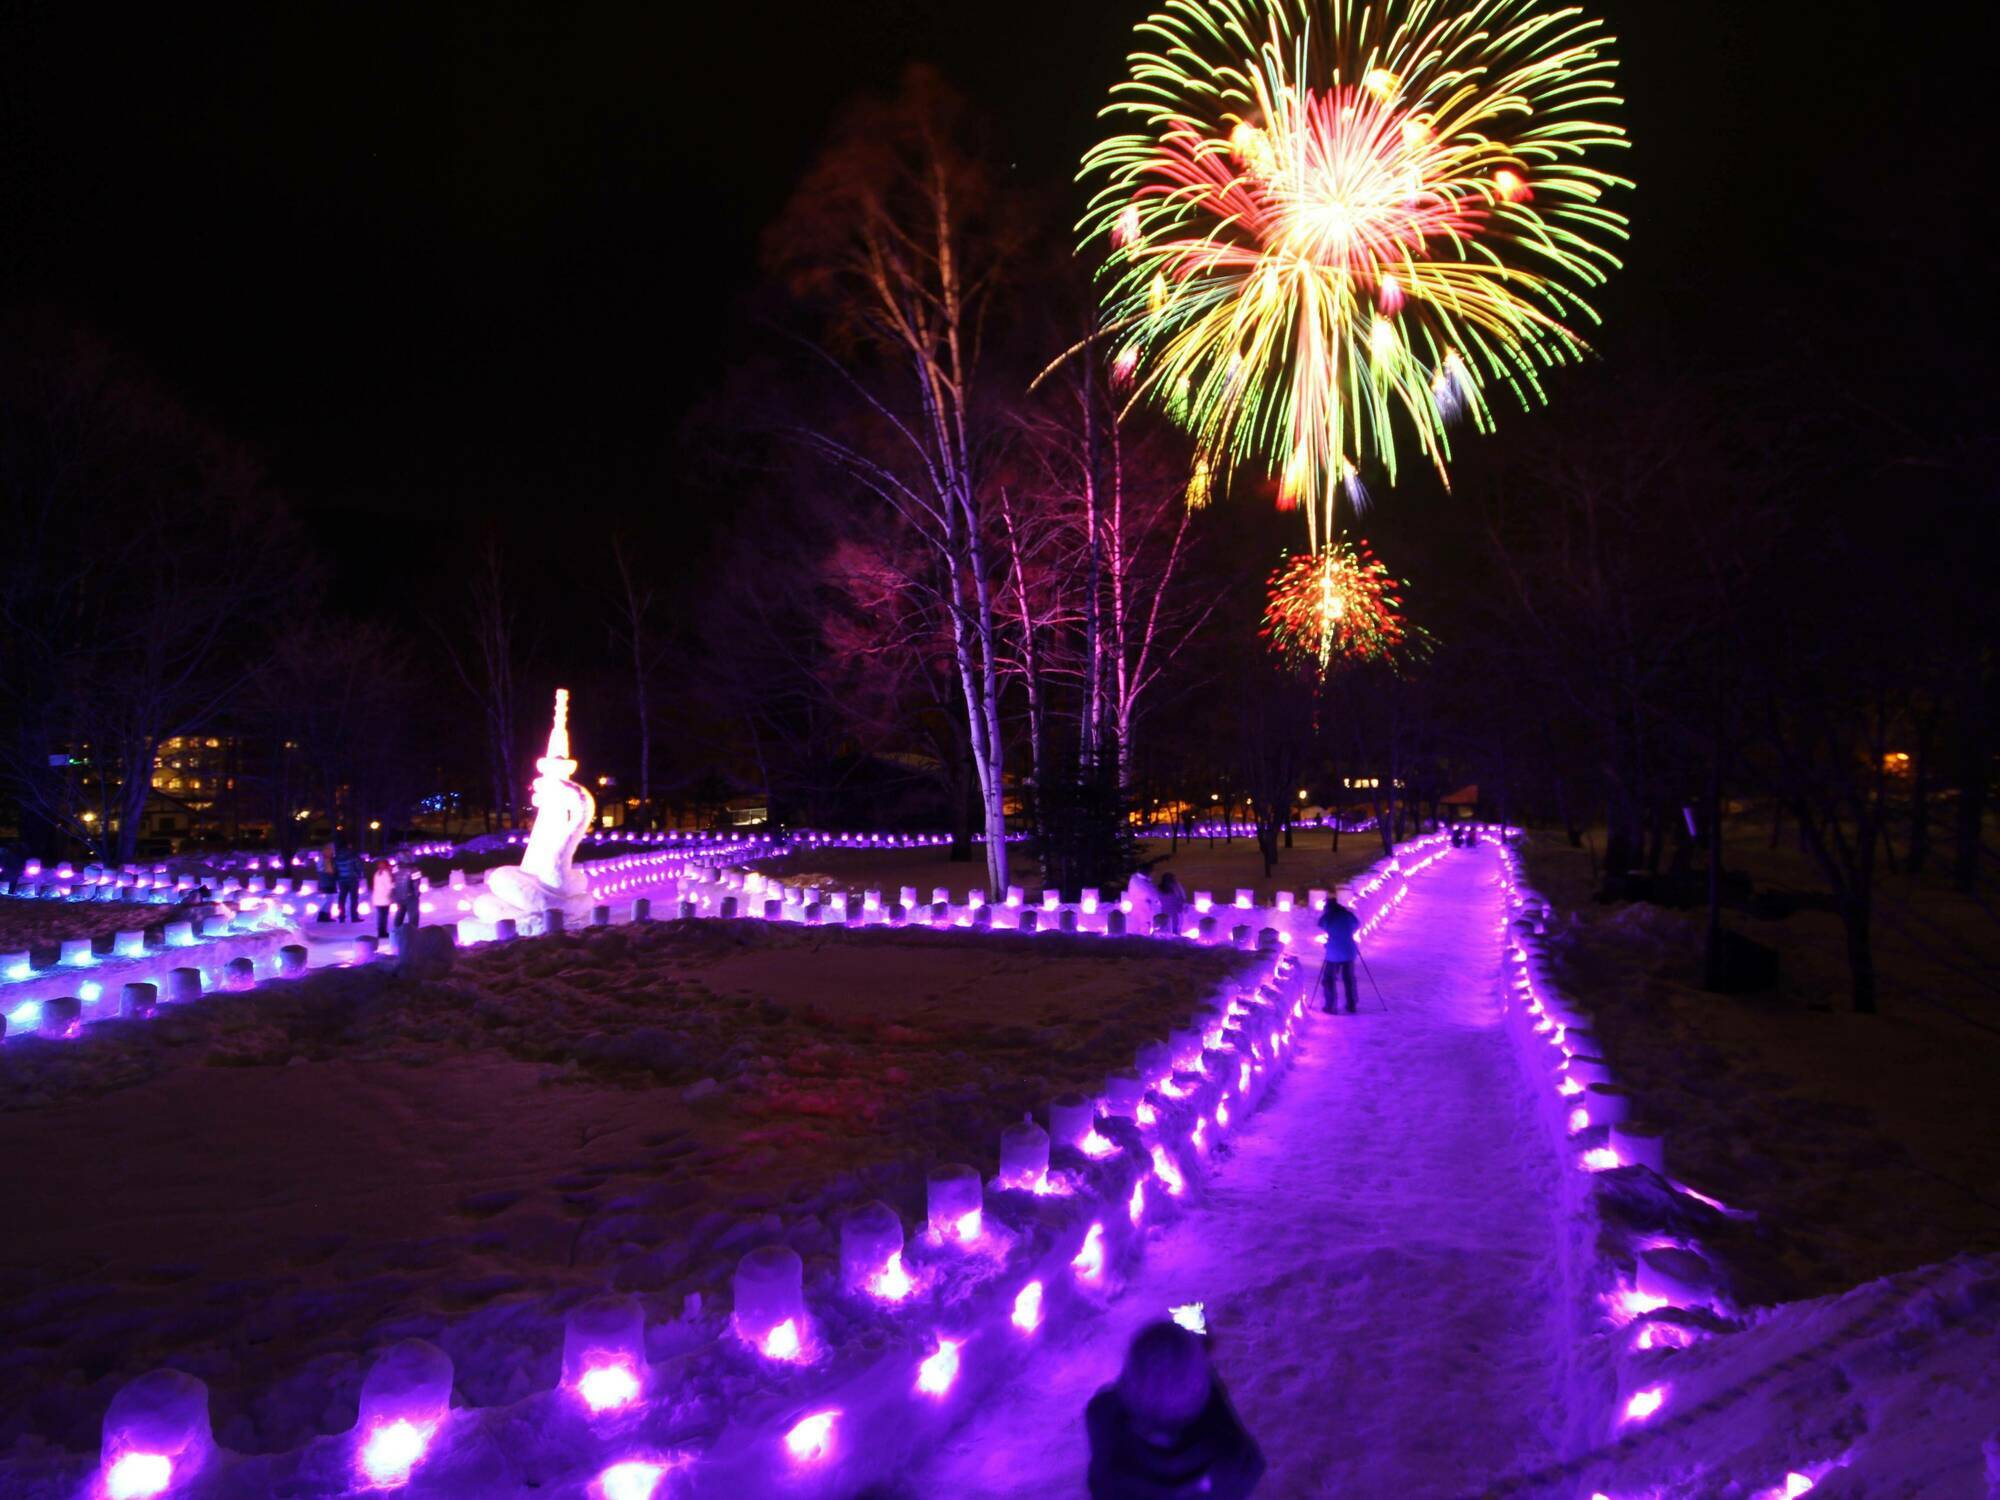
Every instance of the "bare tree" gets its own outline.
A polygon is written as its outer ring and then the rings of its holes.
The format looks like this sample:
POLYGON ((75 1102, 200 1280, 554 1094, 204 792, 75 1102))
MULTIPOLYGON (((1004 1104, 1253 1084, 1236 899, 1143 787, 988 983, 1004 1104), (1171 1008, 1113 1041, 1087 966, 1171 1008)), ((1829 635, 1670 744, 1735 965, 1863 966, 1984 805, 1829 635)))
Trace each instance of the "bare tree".
POLYGON ((794 199, 771 243, 797 291, 819 303, 827 319, 823 335, 809 346, 851 403, 848 419, 796 429, 795 436, 899 517, 929 550, 933 588, 945 609, 982 809, 989 883, 1005 888, 1007 859, 996 569, 991 542, 991 463, 997 432, 982 368, 982 337, 988 305, 1010 256, 1004 216, 986 214, 992 193, 983 169, 957 146, 959 104, 929 70, 912 69, 895 101, 866 103, 853 111, 794 199))

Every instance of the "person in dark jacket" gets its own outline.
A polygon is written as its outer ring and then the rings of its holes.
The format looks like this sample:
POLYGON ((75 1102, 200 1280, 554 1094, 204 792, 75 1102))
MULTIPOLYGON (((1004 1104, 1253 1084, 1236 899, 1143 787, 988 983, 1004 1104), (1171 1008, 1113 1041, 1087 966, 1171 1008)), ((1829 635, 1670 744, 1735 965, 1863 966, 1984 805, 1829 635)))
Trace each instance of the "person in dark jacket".
POLYGON ((417 867, 412 863, 397 867, 393 891, 395 907, 395 926, 399 927, 420 925, 421 884, 417 867))
POLYGON ((334 898, 327 909, 332 912, 331 920, 345 922, 356 921, 362 860, 354 850, 342 842, 337 845, 332 860, 332 873, 334 885, 334 898))
POLYGON ((1091 1452, 1087 1481, 1090 1500, 1244 1500, 1253 1493, 1266 1468, 1261 1452, 1240 1421, 1198 1335, 1164 1319, 1142 1328, 1131 1344, 1119 1378, 1093 1396, 1084 1413, 1091 1452))
POLYGON ((1360 921, 1357 915, 1331 896, 1322 909, 1318 924, 1326 938, 1321 977, 1322 1009, 1328 1013, 1335 1013, 1335 983, 1339 983, 1344 987, 1346 1013, 1353 1014, 1357 1008, 1357 985, 1354 970, 1359 954, 1357 936, 1360 921))

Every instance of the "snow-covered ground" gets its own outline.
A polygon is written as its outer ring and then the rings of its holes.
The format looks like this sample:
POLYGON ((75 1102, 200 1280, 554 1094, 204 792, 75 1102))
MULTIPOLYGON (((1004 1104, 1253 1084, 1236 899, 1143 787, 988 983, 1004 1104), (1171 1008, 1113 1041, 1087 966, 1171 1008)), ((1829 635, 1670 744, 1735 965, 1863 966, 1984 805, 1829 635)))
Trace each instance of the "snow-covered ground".
POLYGON ((113 1390, 148 1367, 170 1363, 209 1380, 218 1437, 240 1452, 280 1451, 350 1424, 365 1358, 388 1337, 434 1336, 460 1358, 460 1400, 490 1406, 552 1386, 564 1300, 607 1288, 642 1294, 657 1319, 677 1318, 689 1293, 725 1306, 729 1269, 750 1245, 784 1237, 810 1255, 830 1252, 833 1220, 849 1203, 880 1195, 920 1213, 923 1169, 967 1152, 984 1161, 1002 1127, 1066 1089, 1091 1088, 1246 964, 1242 953, 1092 938, 707 922, 614 928, 466 950, 449 978, 417 982, 377 965, 164 1007, 155 1020, 102 1022, 76 1042, 28 1037, 0 1049, 0 1159, 7 1160, 7 1232, 1 1239, 0 1444, 43 1441, 88 1453, 113 1390))
POLYGON ((1225 1380, 1271 1465, 1264 1492, 1276 1496, 1432 1496, 1477 1492, 1484 1476, 1543 1465, 1558 1452, 1562 1287, 1557 1260, 1557 1164, 1531 1114, 1498 1001, 1501 896, 1490 854, 1455 854, 1413 886, 1404 907, 1367 948, 1360 1014, 1315 1017, 1296 1065, 1217 1174, 1208 1205, 1159 1235, 1115 1309, 1067 1344, 1044 1352, 1039 1373, 966 1423, 913 1494, 1033 1498, 1079 1494, 1087 1456, 1081 1418, 1088 1396, 1115 1373, 1132 1330, 1173 1306, 1202 1301, 1225 1380))

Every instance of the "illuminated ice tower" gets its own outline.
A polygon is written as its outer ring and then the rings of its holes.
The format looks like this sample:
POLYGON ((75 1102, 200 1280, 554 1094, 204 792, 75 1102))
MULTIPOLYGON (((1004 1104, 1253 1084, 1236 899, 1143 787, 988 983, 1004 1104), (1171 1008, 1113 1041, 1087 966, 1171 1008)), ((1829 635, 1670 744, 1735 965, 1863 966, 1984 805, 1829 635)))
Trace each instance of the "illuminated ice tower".
POLYGON ((590 900, 587 879, 571 867, 574 854, 595 819, 595 802, 590 792, 572 779, 578 764, 570 757, 567 721, 568 691, 556 690, 553 724, 546 753, 539 761, 531 799, 537 813, 520 866, 493 870, 486 879, 487 892, 474 903, 477 914, 486 921, 538 917, 551 907, 577 908, 571 915, 584 916, 590 900))

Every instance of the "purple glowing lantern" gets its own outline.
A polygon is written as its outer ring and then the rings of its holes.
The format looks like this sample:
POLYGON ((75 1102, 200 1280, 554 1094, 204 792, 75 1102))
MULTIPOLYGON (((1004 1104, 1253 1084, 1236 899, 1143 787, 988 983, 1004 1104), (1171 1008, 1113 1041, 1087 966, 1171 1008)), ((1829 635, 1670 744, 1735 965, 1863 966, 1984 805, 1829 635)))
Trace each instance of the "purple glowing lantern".
POLYGON ((401 1486, 421 1463, 449 1413, 453 1368, 450 1357, 432 1343, 411 1338, 392 1345, 380 1355, 364 1380, 360 1394, 357 1427, 357 1463, 370 1484, 379 1488, 401 1486))
POLYGON ((849 1288, 891 1303, 904 1300, 913 1288, 913 1282, 901 1262, 905 1238, 902 1222, 893 1208, 877 1199, 861 1206, 843 1220, 840 1239, 843 1283, 849 1288))
POLYGON ((565 1321, 562 1380, 594 1415, 633 1408, 643 1396, 647 1375, 644 1313, 636 1298, 623 1295, 609 1295, 588 1300, 570 1311, 565 1321))
POLYGON ((1023 1120, 1001 1131, 999 1181, 1001 1187, 1030 1191, 1038 1191, 1047 1181, 1051 1137, 1029 1117, 1024 1116, 1023 1120))
POLYGON ((1107 1076, 1103 1098, 1103 1108, 1106 1115, 1113 1118, 1133 1119, 1144 1097, 1146 1084, 1136 1073, 1120 1073, 1107 1076))
POLYGON ((1580 1106, 1586 1111, 1589 1123, 1595 1125, 1615 1126, 1631 1118, 1632 1096, 1626 1089, 1610 1084, 1593 1084, 1586 1087, 1583 1093, 1580 1106))
POLYGON ((1057 1095, 1049 1106, 1050 1138, 1055 1145, 1081 1150, 1086 1138, 1094 1133, 1095 1109, 1093 1102, 1073 1093, 1057 1095))
POLYGON ((1608 1064, 1600 1057, 1579 1055, 1571 1058, 1567 1073, 1570 1078, 1587 1087, 1593 1084, 1607 1084, 1613 1081, 1608 1064))
POLYGON ((742 1258, 733 1277, 734 1325, 738 1336, 767 1358, 797 1363, 808 1358, 806 1313, 802 1290, 803 1266, 797 1253, 784 1245, 771 1245, 752 1250, 742 1258))
POLYGON ((1664 1176, 1664 1135, 1658 1127, 1626 1119, 1611 1126, 1610 1144, 1622 1164, 1648 1166, 1654 1173, 1664 1176))
POLYGON ((104 1494, 111 1500, 138 1500, 166 1494, 201 1469, 213 1449, 206 1387, 199 1379, 175 1370, 155 1370, 128 1383, 113 1397, 104 1419, 100 1467, 104 1494))
POLYGON ((971 1246, 980 1239, 983 1231, 983 1182, 977 1170, 964 1164, 945 1164, 930 1170, 927 1180, 928 1223, 932 1234, 945 1243, 971 1246))

